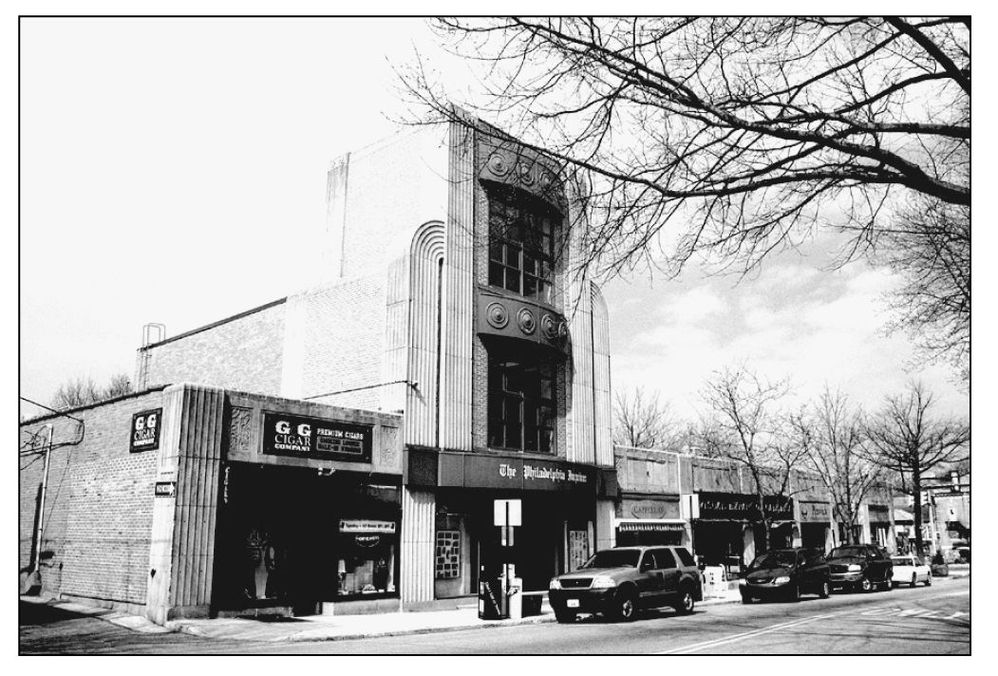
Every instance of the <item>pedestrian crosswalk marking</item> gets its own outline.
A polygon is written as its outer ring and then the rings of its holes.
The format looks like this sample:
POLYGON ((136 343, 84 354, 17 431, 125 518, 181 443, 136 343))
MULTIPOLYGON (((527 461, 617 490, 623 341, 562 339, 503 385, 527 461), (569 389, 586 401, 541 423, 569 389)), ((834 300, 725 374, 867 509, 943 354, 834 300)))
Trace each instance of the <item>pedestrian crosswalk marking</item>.
POLYGON ((865 617, 888 616, 893 616, 906 618, 929 619, 956 619, 969 614, 961 611, 957 611, 948 616, 944 616, 937 610, 921 608, 906 608, 894 607, 892 608, 879 608, 863 611, 860 615, 865 617))

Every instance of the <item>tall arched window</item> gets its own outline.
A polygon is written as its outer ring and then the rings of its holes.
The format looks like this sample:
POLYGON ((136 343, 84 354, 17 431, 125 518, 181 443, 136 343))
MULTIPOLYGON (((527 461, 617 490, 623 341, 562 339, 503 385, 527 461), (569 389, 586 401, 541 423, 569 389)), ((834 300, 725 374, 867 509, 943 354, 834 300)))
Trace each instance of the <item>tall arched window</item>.
POLYGON ((557 212, 541 201, 513 188, 493 186, 488 190, 489 206, 489 284, 540 302, 551 303, 555 242, 562 220, 557 212))

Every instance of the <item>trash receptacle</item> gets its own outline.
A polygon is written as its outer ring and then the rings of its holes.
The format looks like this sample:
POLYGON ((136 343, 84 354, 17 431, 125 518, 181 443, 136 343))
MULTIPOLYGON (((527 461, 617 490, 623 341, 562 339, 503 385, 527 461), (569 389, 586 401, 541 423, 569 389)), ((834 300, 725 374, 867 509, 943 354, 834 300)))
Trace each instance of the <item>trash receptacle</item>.
POLYGON ((522 605, 522 612, 524 617, 540 615, 542 611, 542 607, 544 598, 544 593, 533 592, 529 594, 522 594, 523 598, 522 605))
POLYGON ((504 606, 502 599, 501 578, 493 580, 480 580, 479 586, 478 605, 478 614, 479 618, 485 620, 504 619, 504 606))

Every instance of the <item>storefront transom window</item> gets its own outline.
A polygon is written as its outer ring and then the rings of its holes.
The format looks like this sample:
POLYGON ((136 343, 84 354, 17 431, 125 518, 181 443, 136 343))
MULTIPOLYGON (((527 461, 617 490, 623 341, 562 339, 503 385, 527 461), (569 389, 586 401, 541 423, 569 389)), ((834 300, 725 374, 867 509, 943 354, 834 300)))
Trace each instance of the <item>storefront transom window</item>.
POLYGON ((555 233, 561 221, 557 214, 536 200, 526 197, 524 193, 510 189, 495 188, 489 191, 489 284, 532 299, 547 303, 551 302, 555 237, 555 233))
POLYGON ((489 354, 489 447, 531 452, 551 453, 554 449, 555 411, 554 390, 555 370, 552 364, 539 361, 528 361, 489 354))

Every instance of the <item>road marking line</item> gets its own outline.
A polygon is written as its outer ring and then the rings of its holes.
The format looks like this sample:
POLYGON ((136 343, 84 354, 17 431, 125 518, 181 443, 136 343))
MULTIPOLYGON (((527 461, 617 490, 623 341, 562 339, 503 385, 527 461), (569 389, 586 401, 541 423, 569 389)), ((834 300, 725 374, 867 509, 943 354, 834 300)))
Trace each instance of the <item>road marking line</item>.
POLYGON ((716 639, 669 650, 657 652, 651 654, 683 654, 689 652, 693 652, 707 648, 715 647, 747 638, 794 627, 845 613, 830 613, 792 621, 716 639))

